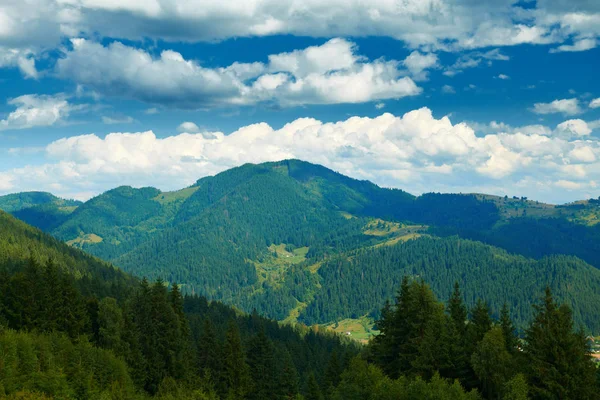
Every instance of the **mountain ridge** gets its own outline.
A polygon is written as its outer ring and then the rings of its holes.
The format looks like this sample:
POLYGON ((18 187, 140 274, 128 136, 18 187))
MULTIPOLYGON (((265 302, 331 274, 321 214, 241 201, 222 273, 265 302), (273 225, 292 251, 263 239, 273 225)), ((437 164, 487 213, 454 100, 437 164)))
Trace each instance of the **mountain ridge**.
MULTIPOLYGON (((594 280, 598 270, 572 256, 577 256, 599 268, 600 225, 586 224, 584 216, 596 211, 597 204, 592 201, 576 206, 551 206, 521 198, 495 197, 489 195, 428 193, 417 197, 398 189, 384 189, 370 182, 353 179, 322 166, 297 160, 286 160, 260 164, 246 164, 200 180, 180 191, 166 192, 150 187, 136 189, 128 186, 112 189, 80 205, 60 224, 47 230, 59 239, 115 264, 133 274, 180 283, 185 291, 200 294, 238 306, 249 312, 254 309, 279 320, 298 320, 309 324, 322 323, 369 314, 375 317, 386 299, 394 295, 392 286, 383 284, 375 294, 364 288, 356 300, 344 300, 343 292, 361 285, 350 272, 335 282, 328 280, 337 263, 352 269, 352 259, 362 257, 364 275, 368 270, 373 283, 385 279, 395 283, 402 274, 423 275, 425 265, 441 277, 432 283, 434 287, 451 287, 450 279, 464 280, 475 264, 472 259, 481 259, 481 268, 499 268, 505 275, 520 279, 513 265, 524 265, 536 274, 529 275, 531 290, 541 290, 549 282, 561 297, 560 285, 576 285, 582 289, 580 295, 593 299, 595 295, 581 286, 581 276, 588 274, 594 280), (388 250, 407 256, 417 251, 412 265, 379 261, 380 252, 388 250), (446 261, 439 256, 454 246, 470 248, 472 253, 449 253, 459 274, 445 272, 446 261), (428 238, 437 238, 435 255, 420 246, 428 238), (331 313, 318 311, 327 302, 336 305, 331 313), (507 251, 502 254, 489 245, 498 246, 507 251), (501 262, 485 254, 500 254, 501 262), (473 247, 469 240, 484 242, 473 247), (542 260, 557 255, 565 257, 542 260)), ((576 310, 580 322, 592 329, 600 328, 592 320, 595 314, 582 297, 565 299, 582 303, 576 310)), ((498 302, 518 298, 518 292, 492 292, 493 307, 500 308, 498 302)), ((526 310, 530 301, 520 297, 517 309, 526 310)), ((480 273, 474 279, 483 284, 490 278, 480 273)), ((474 287, 469 287, 469 305, 474 302, 474 287)), ((517 322, 525 321, 530 313, 523 311, 517 322)))

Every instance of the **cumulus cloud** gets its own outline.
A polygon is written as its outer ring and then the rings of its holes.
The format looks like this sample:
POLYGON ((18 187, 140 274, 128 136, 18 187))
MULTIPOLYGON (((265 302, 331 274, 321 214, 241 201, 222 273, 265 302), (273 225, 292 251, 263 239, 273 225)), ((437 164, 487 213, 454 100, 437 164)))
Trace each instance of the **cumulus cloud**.
POLYGON ((201 130, 200 129, 195 123, 191 122, 183 122, 178 126, 177 131, 181 133, 185 132, 190 133, 197 133, 201 130))
POLYGON ((427 54, 423 54, 418 51, 414 51, 408 56, 407 56, 403 62, 404 65, 408 70, 413 78, 418 81, 427 80, 428 78, 428 69, 439 68, 439 63, 437 55, 431 53, 427 54))
POLYGON ((138 41, 148 38, 165 42, 181 42, 215 41, 238 37, 250 37, 276 35, 290 35, 326 38, 339 36, 350 37, 368 37, 383 36, 400 40, 412 49, 430 52, 438 50, 453 51, 524 44, 557 44, 553 51, 583 51, 597 46, 600 33, 600 12, 591 0, 573 0, 566 6, 560 1, 541 0, 526 9, 514 1, 474 2, 470 0, 374 0, 366 2, 359 0, 296 1, 292 0, 257 0, 241 4, 210 0, 150 0, 146 1, 82 0, 4 0, 0 9, 0 53, 13 52, 20 54, 7 62, 0 62, 0 66, 19 67, 27 77, 36 75, 33 59, 60 47, 64 38, 91 37, 138 41))
MULTIPOLYGON (((185 132, 159 139, 153 132, 112 133, 104 137, 85 135, 62 139, 51 143, 44 150, 47 164, 3 171, 1 192, 21 190, 50 190, 64 196, 85 197, 121 184, 150 185, 169 190, 187 186, 199 178, 248 162, 256 163, 292 158, 297 158, 321 164, 353 177, 371 180, 383 186, 400 187, 415 193, 430 191, 497 192, 497 187, 528 196, 541 194, 557 201, 574 199, 551 189, 561 180, 575 182, 583 192, 600 177, 600 145, 579 122, 566 121, 547 135, 532 131, 525 133, 519 128, 481 135, 467 123, 452 123, 448 117, 435 118, 429 109, 423 108, 398 116, 387 113, 375 118, 352 117, 343 121, 326 123, 310 118, 297 119, 276 130, 264 122, 245 126, 233 132, 185 132), (569 136, 558 132, 569 131, 569 136)), ((506 124, 494 123, 507 128, 506 124)))
POLYGON ((503 80, 507 80, 511 78, 507 75, 503 74, 500 74, 495 78, 503 80))
POLYGON ((342 39, 333 39, 320 46, 313 46, 292 52, 270 55, 268 63, 236 63, 224 68, 206 68, 192 60, 186 60, 180 53, 165 50, 156 59, 143 50, 127 46, 118 41, 106 46, 83 39, 74 39, 73 49, 57 62, 57 75, 76 81, 106 95, 118 95, 167 106, 192 109, 263 103, 273 103, 283 106, 312 104, 358 103, 377 100, 400 98, 419 94, 421 90, 410 77, 403 76, 398 61, 380 59, 370 62, 356 54, 357 48, 353 43, 342 39))
POLYGON ((582 111, 579 104, 579 100, 576 98, 569 99, 565 99, 555 100, 549 103, 535 103, 532 111, 537 114, 547 114, 560 113, 564 115, 573 115, 580 114, 582 111))
MULTIPOLYGON (((30 29, 29 35, 44 31, 53 39, 60 33, 71 34, 75 33, 98 34, 102 36, 135 40, 150 38, 172 41, 212 41, 236 37, 284 34, 319 37, 346 36, 386 36, 402 40, 414 48, 425 46, 436 48, 447 48, 450 42, 454 47, 469 48, 526 43, 545 43, 553 38, 545 26, 537 26, 536 21, 514 22, 519 16, 519 9, 507 1, 479 4, 464 0, 407 0, 400 2, 377 0, 366 2, 357 0, 345 1, 336 0, 296 2, 292 0, 259 0, 244 4, 226 4, 215 0, 203 1, 152 0, 148 1, 50 0, 27 0, 25 6, 12 6, 6 18, 14 32, 19 24, 37 20, 26 17, 29 8, 43 10, 49 16, 38 26, 30 29)), ((18 4, 18 0, 7 0, 11 3, 18 4)))
POLYGON ((30 94, 21 96, 8 101, 9 105, 16 107, 16 109, 7 115, 5 119, 0 120, 0 130, 19 129, 23 129, 46 126, 50 126, 60 122, 67 118, 72 111, 78 107, 74 106, 69 103, 64 95, 54 95, 56 96, 30 94))
POLYGON ((586 122, 580 119, 571 119, 573 120, 568 120, 558 125, 555 132, 560 136, 571 138, 577 138, 586 136, 590 135, 592 131, 586 122))
POLYGON ((600 108, 600 98, 596 98, 589 103, 589 107, 594 109, 596 108, 600 108))

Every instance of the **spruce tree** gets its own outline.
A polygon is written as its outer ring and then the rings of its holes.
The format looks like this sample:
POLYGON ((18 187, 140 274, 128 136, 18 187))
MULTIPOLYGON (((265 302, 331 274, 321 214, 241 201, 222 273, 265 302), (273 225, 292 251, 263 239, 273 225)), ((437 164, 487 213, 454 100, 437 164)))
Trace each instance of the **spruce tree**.
POLYGON ((310 372, 307 381, 306 385, 305 396, 304 395, 305 400, 325 400, 322 394, 317 380, 313 372, 310 372))
POLYGON ((252 381, 251 383, 250 372, 242 345, 239 329, 236 323, 230 319, 226 334, 223 355, 223 362, 224 366, 223 373, 223 379, 228 392, 228 397, 234 399, 243 399, 251 389, 252 381))
POLYGON ((223 364, 222 345, 218 339, 211 319, 205 317, 204 321, 202 334, 199 339, 198 346, 198 368, 201 376, 209 377, 216 390, 220 393, 224 393, 224 386, 222 378, 223 364))
POLYGON ((487 399, 499 399, 505 386, 514 370, 514 365, 512 357, 506 348, 503 330, 499 327, 494 327, 485 334, 483 339, 479 342, 475 351, 471 358, 471 362, 474 370, 481 384, 481 392, 485 394, 487 399))
POLYGON ((273 344, 266 335, 263 327, 259 330, 257 335, 252 338, 249 344, 247 357, 250 368, 252 379, 254 385, 249 397, 254 400, 264 400, 271 399, 276 387, 277 372, 275 366, 273 344))
POLYGON ((500 324, 503 334, 507 350, 510 353, 515 353, 518 341, 515 332, 515 328, 511 319, 509 311, 508 305, 505 301, 501 310, 500 317, 500 324))
POLYGON ((340 380, 340 376, 343 371, 341 364, 336 351, 334 350, 331 355, 326 368, 323 381, 324 392, 329 393, 338 385, 340 380))
POLYGON ((289 352, 286 348, 283 348, 278 351, 279 359, 279 372, 277 392, 278 397, 285 400, 290 400, 295 398, 299 390, 299 380, 298 373, 291 356, 289 352))
POLYGON ((583 333, 574 331, 571 309, 565 305, 559 306, 554 300, 550 289, 546 288, 545 295, 541 304, 534 306, 536 315, 533 321, 526 331, 525 338, 524 352, 526 360, 526 375, 530 390, 530 395, 533 400, 542 399, 579 399, 584 400, 597 398, 599 389, 595 377, 596 369, 591 359, 585 337, 583 333))
POLYGON ((450 318, 450 323, 447 330, 447 345, 451 366, 447 371, 440 371, 443 376, 452 379, 458 379, 462 382, 466 382, 471 375, 469 358, 467 351, 467 341, 469 340, 467 336, 467 324, 468 310, 464 303, 458 282, 455 282, 453 292, 446 306, 446 310, 450 318))

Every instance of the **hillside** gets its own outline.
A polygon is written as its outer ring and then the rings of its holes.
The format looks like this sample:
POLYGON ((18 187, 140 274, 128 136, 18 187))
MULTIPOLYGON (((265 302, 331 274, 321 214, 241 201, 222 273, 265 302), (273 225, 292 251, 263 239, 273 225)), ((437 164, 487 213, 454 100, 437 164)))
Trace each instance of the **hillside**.
POLYGON ((574 255, 596 267, 600 266, 599 226, 590 223, 597 202, 592 200, 574 205, 554 206, 522 199, 484 195, 443 194, 431 193, 416 197, 401 190, 381 188, 371 182, 352 179, 321 166, 295 160, 259 164, 248 164, 199 180, 188 188, 173 192, 165 192, 152 188, 119 187, 102 194, 77 207, 60 225, 47 231, 65 242, 111 262, 136 275, 180 283, 187 293, 197 293, 235 305, 248 312, 254 309, 275 319, 310 323, 328 323, 367 315, 376 316, 404 274, 427 276, 440 299, 449 295, 440 290, 457 280, 464 285, 467 304, 474 305, 480 287, 490 288, 485 294, 496 312, 506 300, 518 311, 514 318, 520 326, 531 316, 530 301, 523 293, 539 292, 547 283, 556 291, 558 297, 574 307, 576 320, 592 330, 599 329, 592 300, 595 294, 586 290, 580 282, 597 280, 597 270, 578 259, 555 255, 574 255), (563 287, 582 287, 576 298, 567 296, 563 287), (497 280, 516 281, 510 290, 498 287, 497 280), (488 245, 455 239, 455 235, 506 249, 509 253, 488 245), (386 251, 395 254, 393 262, 386 262, 386 251), (464 250, 449 253, 455 247, 464 250))
POLYGON ((21 193, 0 196, 0 210, 11 213, 22 220, 45 231, 51 231, 66 221, 68 217, 78 206, 82 204, 80 201, 63 199, 46 192, 25 192, 21 193))
POLYGON ((183 296, 176 285, 166 286, 161 280, 151 284, 145 280, 141 281, 103 262, 67 245, 5 213, 0 211, 0 391, 0 397, 12 399, 96 399, 115 398, 124 399, 173 398, 206 399, 253 397, 257 398, 294 396, 304 390, 309 379, 318 379, 318 385, 325 385, 331 377, 330 360, 335 359, 334 376, 336 380, 358 350, 356 346, 335 336, 284 326, 256 314, 249 315, 199 296, 183 296))
POLYGON ((85 293, 100 295, 120 296, 122 292, 133 285, 137 280, 111 265, 79 250, 73 248, 1 211, 0 212, 0 270, 11 272, 22 270, 31 260, 43 264, 52 261, 59 269, 72 276, 79 288, 85 293))

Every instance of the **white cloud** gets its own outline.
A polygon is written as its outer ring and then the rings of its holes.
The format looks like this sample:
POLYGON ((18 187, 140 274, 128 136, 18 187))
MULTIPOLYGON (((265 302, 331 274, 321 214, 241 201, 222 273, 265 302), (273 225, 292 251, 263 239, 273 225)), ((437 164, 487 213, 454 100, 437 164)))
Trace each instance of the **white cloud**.
POLYGON ((200 129, 195 123, 191 122, 183 122, 178 126, 177 131, 181 133, 196 133, 200 132, 200 129))
POLYGON ((600 108, 600 98, 596 98, 589 103, 589 107, 594 109, 596 108, 600 108))
POLYGON ((566 121, 549 134, 539 128, 523 133, 524 128, 512 128, 496 121, 493 126, 501 132, 477 135, 472 127, 465 123, 452 123, 448 117, 435 118, 429 109, 423 108, 398 116, 386 113, 376 118, 352 117, 343 121, 326 123, 310 118, 297 119, 276 130, 264 122, 246 126, 228 134, 221 132, 191 132, 193 126, 174 136, 159 138, 153 132, 113 133, 106 136, 86 135, 71 137, 52 142, 43 150, 48 163, 40 166, 29 166, 2 172, 2 192, 21 190, 50 190, 67 197, 84 197, 122 184, 151 185, 166 189, 175 189, 187 186, 199 178, 248 162, 256 163, 291 158, 297 158, 319 163, 356 178, 369 179, 381 185, 402 188, 415 193, 430 191, 497 192, 497 187, 526 196, 562 201, 572 200, 589 190, 591 181, 600 181, 600 143, 590 135, 578 120, 566 121), (575 182, 579 188, 568 194, 551 189, 560 181, 575 182))
POLYGON ((575 52, 586 51, 595 48, 597 45, 597 40, 594 38, 586 38, 575 41, 572 45, 562 45, 550 50, 551 53, 562 52, 575 52))
POLYGON ((293 52, 271 55, 267 64, 258 63, 247 64, 235 63, 225 68, 206 68, 174 51, 163 51, 157 59, 144 51, 115 42, 106 47, 84 39, 72 40, 73 50, 57 63, 57 75, 76 81, 106 95, 118 95, 167 106, 193 109, 232 105, 246 105, 269 102, 284 106, 311 104, 358 103, 369 101, 400 98, 419 94, 421 90, 409 77, 403 76, 397 61, 380 59, 370 62, 356 54, 357 49, 354 44, 343 39, 333 39, 321 46, 315 46, 293 52))
POLYGON ((127 124, 135 122, 134 118, 130 116, 116 116, 111 117, 107 116, 102 116, 102 122, 105 124, 127 124))
POLYGON ((427 46, 434 48, 446 48, 450 45, 459 48, 470 48, 527 43, 545 43, 553 39, 547 27, 539 26, 533 21, 514 23, 518 9, 511 7, 511 1, 502 1, 478 5, 465 0, 407 0, 401 1, 375 0, 367 2, 356 0, 345 1, 337 0, 317 1, 311 0, 300 3, 292 0, 259 0, 243 4, 237 3, 226 4, 213 0, 194 0, 183 2, 175 0, 122 1, 90 0, 63 0, 56 2, 49 0, 37 0, 38 3, 48 3, 56 5, 47 24, 54 29, 58 28, 64 32, 98 33, 102 36, 137 40, 145 38, 152 38, 170 41, 212 41, 235 37, 287 34, 317 37, 348 36, 387 36, 404 41, 412 48, 427 46))
POLYGON ((457 92, 455 90, 452 86, 448 85, 444 85, 442 88, 442 92, 448 94, 453 94, 457 92))
POLYGON ((9 100, 8 104, 17 108, 4 119, 0 120, 0 130, 21 129, 53 125, 62 121, 76 108, 68 102, 65 96, 61 95, 52 96, 31 94, 32 95, 25 95, 9 100))
POLYGON ((576 98, 569 99, 565 99, 555 100, 549 103, 535 103, 532 111, 537 114, 547 114, 560 113, 564 115, 573 115, 580 114, 582 111, 579 105, 579 100, 576 98))
POLYGON ((478 51, 466 53, 461 55, 456 59, 455 63, 445 69, 443 73, 444 75, 452 77, 463 72, 467 69, 479 67, 485 60, 488 66, 492 65, 493 61, 507 61, 511 58, 504 54, 498 49, 494 49, 486 52, 482 52, 478 51))
POLYGON ((33 52, 26 49, 14 49, 2 47, 0 41, 0 67, 13 67, 18 68, 25 77, 26 78, 38 78, 38 73, 35 64, 34 56, 33 52))
POLYGON ((589 127, 586 122, 580 119, 573 119, 564 122, 558 125, 555 132, 560 136, 573 137, 577 138, 587 136, 593 131, 589 127))
POLYGON ((380 102, 380 103, 375 104, 375 108, 378 110, 380 110, 384 108, 385 107, 385 103, 380 102))
POLYGON ((159 113, 159 112, 158 108, 153 107, 145 110, 144 113, 147 115, 153 115, 159 113))
POLYGON ((411 75, 415 80, 420 81, 428 79, 428 69, 439 68, 439 63, 437 55, 431 53, 427 54, 423 54, 418 51, 414 51, 408 56, 407 56, 403 62, 404 66, 408 69, 411 75))
MULTIPOLYGON (((474 2, 470 0, 374 0, 366 2, 361 0, 309 0, 301 2, 293 0, 257 0, 242 3, 211 0, 149 0, 145 1, 123 0, 4 0, 0 9, 0 53, 15 52, 21 55, 9 62, 0 63, 0 67, 19 67, 27 77, 36 75, 33 59, 60 47, 64 38, 84 37, 107 38, 140 42, 146 38, 166 42, 180 42, 217 41, 231 38, 276 35, 292 35, 324 38, 337 37, 370 37, 383 36, 400 40, 411 49, 429 52, 439 50, 448 51, 527 44, 556 44, 554 51, 582 51, 597 46, 600 33, 600 12, 591 0, 572 0, 566 7, 563 1, 540 0, 526 9, 514 1, 474 2)), ((447 74, 461 72, 448 69, 447 74)))
POLYGON ((507 80, 511 78, 507 75, 503 74, 500 74, 495 78, 503 80, 507 80))

